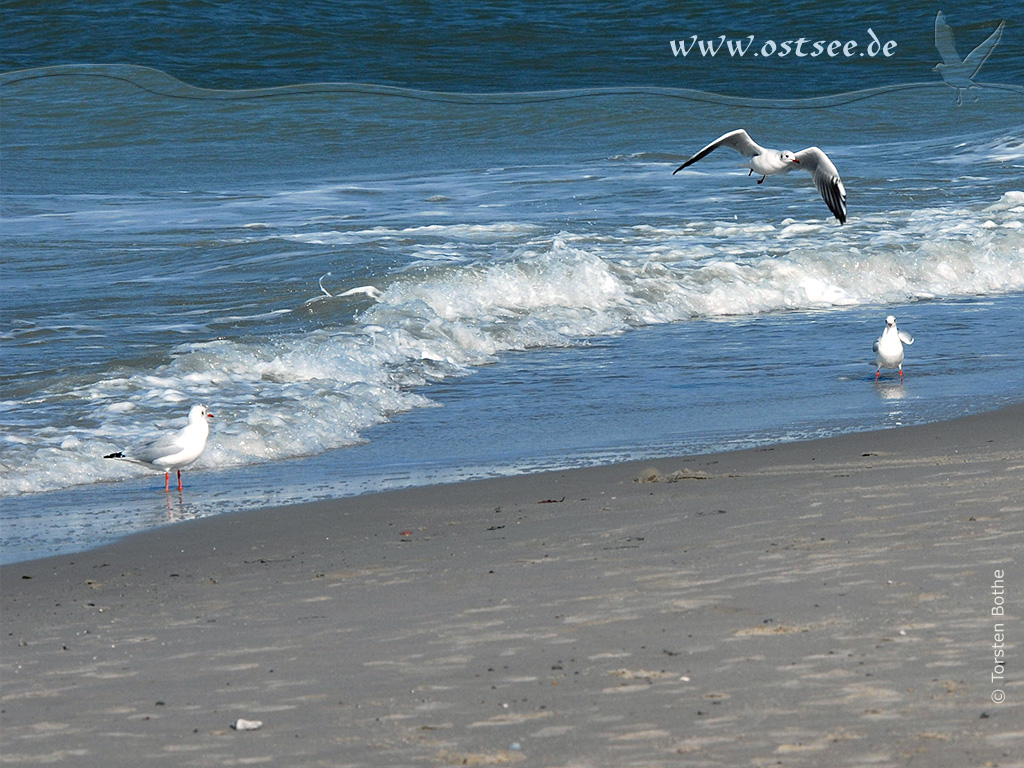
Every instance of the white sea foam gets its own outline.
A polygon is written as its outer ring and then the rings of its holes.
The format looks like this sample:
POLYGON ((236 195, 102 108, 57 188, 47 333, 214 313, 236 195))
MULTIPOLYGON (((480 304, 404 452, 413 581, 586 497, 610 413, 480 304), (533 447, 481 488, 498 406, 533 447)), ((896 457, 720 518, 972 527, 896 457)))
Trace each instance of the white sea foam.
POLYGON ((937 160, 936 162, 945 163, 967 164, 982 162, 996 162, 1003 163, 1019 161, 1024 159, 1024 139, 1018 134, 1007 136, 999 136, 982 141, 961 144, 955 148, 955 152, 948 156, 937 160))
MULTIPOLYGON (((78 424, 5 435, 0 493, 10 495, 128 477, 145 470, 99 457, 147 438, 154 429, 177 425, 191 402, 206 402, 216 414, 213 434, 198 467, 223 467, 318 453, 359 442, 365 430, 397 413, 430 405, 428 383, 467 373, 512 350, 573 345, 586 338, 621 333, 635 327, 700 318, 746 316, 791 309, 814 309, 1024 291, 1024 236, 1020 229, 1024 192, 1009 192, 983 210, 925 210, 862 218, 859 229, 786 221, 780 227, 719 222, 685 222, 676 227, 635 226, 600 236, 569 231, 546 235, 536 225, 453 226, 379 230, 414 238, 454 237, 475 240, 523 238, 512 250, 465 263, 429 265, 415 270, 399 270, 377 285, 384 292, 346 324, 244 340, 224 338, 175 348, 170 362, 157 369, 124 370, 115 375, 80 380, 70 389, 39 394, 36 403, 75 397, 90 404, 92 416, 78 424)), ((278 310, 253 316, 274 319, 278 310)), ((22 401, 9 414, 33 405, 22 401)))
POLYGON ((1024 191, 1010 191, 1003 194, 1000 200, 984 210, 999 211, 1012 210, 1016 212, 1024 212, 1024 191))

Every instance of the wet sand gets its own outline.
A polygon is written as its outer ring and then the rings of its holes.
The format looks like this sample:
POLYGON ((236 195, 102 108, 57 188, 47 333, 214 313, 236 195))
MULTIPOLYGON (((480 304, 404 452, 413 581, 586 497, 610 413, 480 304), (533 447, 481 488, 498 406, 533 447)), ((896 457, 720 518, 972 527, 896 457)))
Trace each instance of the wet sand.
POLYGON ((178 524, 88 552, 4 566, 0 571, 2 602, 0 764, 97 766, 420 766, 521 764, 525 766, 1024 766, 1024 681, 1019 660, 1024 621, 1024 405, 992 413, 936 424, 761 449, 442 486, 237 514, 178 524), (1002 624, 1006 679, 993 682, 997 625, 1002 624), (238 718, 263 722, 257 731, 233 730, 238 718), (1006 616, 991 616, 1001 597, 1006 616))

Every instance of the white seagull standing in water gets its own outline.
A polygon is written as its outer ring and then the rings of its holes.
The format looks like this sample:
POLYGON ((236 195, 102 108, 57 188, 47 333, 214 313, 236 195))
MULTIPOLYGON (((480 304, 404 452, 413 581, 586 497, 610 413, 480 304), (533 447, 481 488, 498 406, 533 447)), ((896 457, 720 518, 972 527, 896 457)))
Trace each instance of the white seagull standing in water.
POLYGON ((767 176, 791 171, 795 166, 809 172, 815 185, 829 209, 841 224, 847 220, 846 192, 836 167, 822 150, 817 147, 810 147, 797 152, 775 150, 762 147, 752 140, 745 130, 737 129, 725 134, 706 146, 676 169, 673 174, 702 159, 716 149, 723 146, 736 150, 746 159, 745 165, 751 169, 749 176, 756 172, 761 175, 758 184, 763 183, 767 176))
POLYGON ((181 469, 195 461, 204 451, 209 433, 208 418, 214 417, 204 405, 195 405, 190 409, 187 426, 177 432, 163 435, 147 445, 134 452, 115 452, 103 458, 122 459, 147 465, 165 472, 165 490, 169 493, 169 472, 173 469, 177 470, 178 490, 182 491, 181 469))
POLYGON ((877 369, 876 374, 876 382, 879 377, 881 368, 898 368, 901 382, 903 378, 902 365, 904 358, 903 344, 912 345, 914 340, 910 334, 897 329, 895 317, 890 315, 886 319, 886 327, 881 336, 873 343, 873 351, 876 356, 877 369))

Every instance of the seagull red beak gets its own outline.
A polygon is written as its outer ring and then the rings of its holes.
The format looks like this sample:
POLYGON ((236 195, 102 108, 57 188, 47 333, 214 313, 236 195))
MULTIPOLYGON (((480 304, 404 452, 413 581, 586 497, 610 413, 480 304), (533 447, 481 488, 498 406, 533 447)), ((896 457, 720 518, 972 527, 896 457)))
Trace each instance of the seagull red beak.
POLYGON ((793 159, 793 163, 795 163, 799 164, 799 159, 794 157, 793 159))

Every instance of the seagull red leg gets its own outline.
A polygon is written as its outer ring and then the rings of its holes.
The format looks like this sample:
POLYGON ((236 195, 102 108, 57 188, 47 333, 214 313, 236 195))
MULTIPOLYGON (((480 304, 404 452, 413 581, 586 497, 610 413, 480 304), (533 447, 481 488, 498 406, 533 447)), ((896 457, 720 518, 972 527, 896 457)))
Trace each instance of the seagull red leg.
POLYGON ((169 469, 165 474, 165 492, 169 492, 169 469))
POLYGON ((182 483, 181 478, 180 469, 177 470, 178 484, 178 490, 182 492, 182 483))

